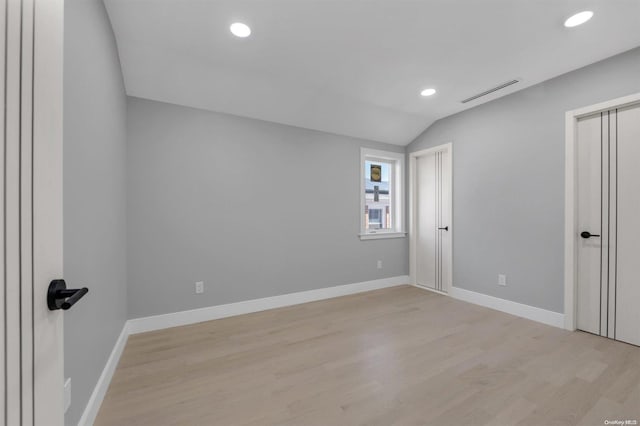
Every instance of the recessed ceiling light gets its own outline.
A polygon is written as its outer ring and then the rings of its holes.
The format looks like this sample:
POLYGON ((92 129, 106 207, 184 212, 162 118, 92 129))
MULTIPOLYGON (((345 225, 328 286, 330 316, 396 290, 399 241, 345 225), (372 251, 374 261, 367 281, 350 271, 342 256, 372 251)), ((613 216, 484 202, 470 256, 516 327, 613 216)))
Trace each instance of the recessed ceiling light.
POLYGON ((421 91, 421 96, 425 97, 434 95, 436 92, 436 90, 432 88, 428 88, 421 91))
POLYGON ((251 34, 251 30, 250 27, 243 23, 236 22, 238 23, 234 23, 230 26, 230 30, 232 34, 238 37, 243 38, 247 37, 251 34))
POLYGON ((564 26, 567 27, 574 27, 582 24, 588 21, 593 17, 594 13, 591 11, 582 11, 570 17, 565 21, 564 26))

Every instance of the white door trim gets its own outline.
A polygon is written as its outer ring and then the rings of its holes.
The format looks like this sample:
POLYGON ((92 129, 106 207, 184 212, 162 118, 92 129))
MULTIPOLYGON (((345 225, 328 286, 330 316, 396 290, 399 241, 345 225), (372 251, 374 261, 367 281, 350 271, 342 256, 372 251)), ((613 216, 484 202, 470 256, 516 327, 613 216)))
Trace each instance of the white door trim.
POLYGON ((577 169, 576 154, 576 130, 578 118, 608 110, 640 103, 640 93, 627 96, 566 112, 565 132, 565 253, 564 288, 564 298, 565 330, 576 330, 577 270, 577 240, 578 236, 576 207, 577 203, 576 178, 577 169))
POLYGON ((410 283, 415 286, 425 288, 427 287, 418 286, 416 280, 416 237, 415 233, 416 227, 416 199, 417 195, 416 190, 416 166, 417 158, 426 155, 445 150, 448 154, 447 166, 450 171, 450 178, 449 187, 450 191, 449 204, 449 214, 448 221, 450 230, 451 244, 449 244, 448 253, 449 262, 448 269, 450 280, 446 285, 446 292, 444 293, 432 289, 426 288, 437 293, 446 294, 450 292, 453 280, 453 181, 453 156, 452 141, 435 147, 413 152, 409 154, 409 221, 410 259, 410 283))

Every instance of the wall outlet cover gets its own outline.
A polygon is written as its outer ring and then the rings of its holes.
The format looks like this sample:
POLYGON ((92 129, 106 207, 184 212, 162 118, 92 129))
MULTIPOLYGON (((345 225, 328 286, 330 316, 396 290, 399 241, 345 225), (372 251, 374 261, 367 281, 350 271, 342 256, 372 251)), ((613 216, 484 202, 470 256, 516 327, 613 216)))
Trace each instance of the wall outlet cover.
POLYGON ((498 277, 498 285, 502 286, 506 286, 507 284, 507 279, 505 274, 499 274, 498 277))
POLYGON ((200 281, 195 283, 195 290, 196 294, 200 294, 204 293, 204 282, 202 281, 200 281))
POLYGON ((382 260, 378 260, 377 263, 377 269, 382 269, 382 260))

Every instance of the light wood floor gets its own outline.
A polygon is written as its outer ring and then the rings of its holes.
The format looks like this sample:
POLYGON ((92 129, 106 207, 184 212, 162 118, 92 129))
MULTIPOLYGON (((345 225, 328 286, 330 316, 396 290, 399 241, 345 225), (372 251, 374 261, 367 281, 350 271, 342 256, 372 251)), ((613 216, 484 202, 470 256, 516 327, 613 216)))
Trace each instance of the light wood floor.
POLYGON ((99 413, 96 425, 398 425, 605 425, 604 420, 640 420, 640 348, 580 332, 568 332, 411 287, 405 286, 131 336, 99 413))

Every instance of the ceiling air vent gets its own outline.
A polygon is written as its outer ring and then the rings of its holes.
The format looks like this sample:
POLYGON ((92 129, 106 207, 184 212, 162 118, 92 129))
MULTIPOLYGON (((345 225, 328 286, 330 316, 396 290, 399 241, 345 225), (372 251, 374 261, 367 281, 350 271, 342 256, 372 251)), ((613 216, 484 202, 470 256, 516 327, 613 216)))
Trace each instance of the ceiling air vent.
POLYGON ((519 82, 520 81, 515 79, 501 84, 495 87, 470 97, 461 101, 462 104, 467 103, 490 94, 519 82))

